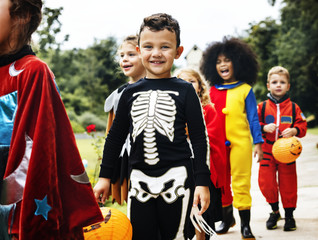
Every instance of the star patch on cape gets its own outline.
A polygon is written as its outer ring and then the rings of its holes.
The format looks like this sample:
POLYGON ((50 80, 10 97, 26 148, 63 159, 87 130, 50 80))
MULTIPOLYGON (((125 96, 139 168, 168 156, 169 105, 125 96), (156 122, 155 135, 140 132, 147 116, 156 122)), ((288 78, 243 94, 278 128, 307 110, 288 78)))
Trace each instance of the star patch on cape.
POLYGON ((44 220, 47 220, 48 214, 48 213, 52 208, 51 206, 47 204, 47 194, 43 199, 43 200, 34 199, 37 206, 37 210, 36 208, 35 214, 36 216, 41 215, 46 219, 44 220))

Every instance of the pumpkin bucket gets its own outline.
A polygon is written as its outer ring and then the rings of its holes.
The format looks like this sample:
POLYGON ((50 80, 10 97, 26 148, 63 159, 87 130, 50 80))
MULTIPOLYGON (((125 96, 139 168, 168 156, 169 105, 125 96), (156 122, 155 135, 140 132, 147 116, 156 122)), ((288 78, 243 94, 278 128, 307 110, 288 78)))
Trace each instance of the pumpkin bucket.
POLYGON ((91 225, 83 228, 84 236, 85 240, 132 240, 132 226, 129 220, 125 214, 118 210, 114 208, 105 207, 101 207, 101 211, 104 217, 104 221, 97 223, 91 225))
POLYGON ((302 146, 299 140, 295 137, 292 137, 288 138, 279 138, 274 144, 272 150, 273 155, 277 161, 284 163, 290 163, 295 161, 300 155, 302 151, 302 146))

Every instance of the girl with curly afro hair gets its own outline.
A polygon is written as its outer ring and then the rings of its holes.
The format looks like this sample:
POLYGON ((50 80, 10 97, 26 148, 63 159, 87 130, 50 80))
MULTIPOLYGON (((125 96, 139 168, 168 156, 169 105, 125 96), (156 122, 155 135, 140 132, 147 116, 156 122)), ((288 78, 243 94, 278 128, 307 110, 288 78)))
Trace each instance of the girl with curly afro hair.
POLYGON ((262 160, 263 154, 261 144, 263 143, 260 125, 257 113, 257 105, 252 86, 256 81, 259 68, 256 55, 248 45, 239 39, 224 36, 223 41, 211 43, 203 53, 200 69, 206 80, 211 84, 210 93, 211 100, 215 105, 218 115, 221 120, 222 135, 220 137, 226 146, 226 179, 224 188, 222 192, 222 224, 215 230, 219 234, 223 234, 227 232, 229 228, 235 225, 235 220, 233 214, 233 206, 238 209, 241 220, 241 233, 243 239, 255 239, 250 228, 250 219, 251 199, 250 190, 252 158, 252 147, 251 134, 255 145, 254 156, 258 155, 258 161, 262 160), (231 184, 233 192, 232 197, 231 184))

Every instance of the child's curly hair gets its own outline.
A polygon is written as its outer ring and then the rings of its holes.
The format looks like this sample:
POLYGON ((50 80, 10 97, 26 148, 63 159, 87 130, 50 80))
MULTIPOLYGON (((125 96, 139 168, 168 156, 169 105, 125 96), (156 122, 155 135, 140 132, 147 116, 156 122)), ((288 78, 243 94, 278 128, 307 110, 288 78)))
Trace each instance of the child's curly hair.
POLYGON ((224 81, 218 73, 216 69, 216 63, 219 55, 224 55, 232 61, 234 72, 234 76, 237 81, 247 82, 246 83, 252 86, 256 82, 259 66, 256 55, 253 51, 248 44, 239 39, 231 37, 224 37, 222 42, 214 42, 210 44, 204 52, 201 61, 200 70, 203 75, 208 82, 212 85, 225 83, 224 81))

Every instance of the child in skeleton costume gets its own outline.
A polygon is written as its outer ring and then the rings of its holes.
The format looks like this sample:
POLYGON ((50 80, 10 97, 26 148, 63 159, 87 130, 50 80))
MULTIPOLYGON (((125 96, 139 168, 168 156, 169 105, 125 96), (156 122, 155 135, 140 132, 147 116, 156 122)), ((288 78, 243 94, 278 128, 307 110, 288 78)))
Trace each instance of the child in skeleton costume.
POLYGON ((45 63, 37 58, 29 45, 31 34, 35 31, 41 20, 42 0, 3 0, 0 4, 0 123, 0 170, 0 239, 19 239, 23 240, 36 239, 84 239, 82 227, 104 220, 96 201, 77 148, 74 135, 66 112, 54 80, 54 75, 45 63))
MULTIPOLYGON (((111 127, 117 110, 119 100, 124 90, 128 85, 136 82, 140 79, 146 75, 145 69, 137 52, 136 47, 138 43, 138 36, 134 35, 131 35, 126 37, 121 45, 118 50, 119 59, 119 65, 124 74, 129 78, 129 82, 123 85, 117 89, 108 96, 105 102, 104 110, 108 113, 108 117, 106 131, 106 137, 111 127)), ((113 177, 112 178, 111 193, 113 202, 117 202, 121 205, 126 201, 127 203, 128 186, 127 182, 128 178, 128 173, 127 164, 130 147, 129 138, 128 136, 124 145, 118 161, 116 161, 116 165, 113 177)))
POLYGON ((237 39, 233 38, 226 38, 221 42, 212 43, 204 52, 201 65, 201 72, 212 85, 210 89, 210 94, 211 100, 214 104, 222 123, 221 125, 222 133, 221 138, 227 149, 227 154, 226 179, 225 186, 222 192, 223 218, 221 225, 215 230, 219 234, 223 234, 227 232, 229 228, 235 225, 232 203, 238 209, 241 220, 241 231, 243 239, 255 239, 250 228, 250 211, 252 199, 250 194, 251 178, 252 154, 252 135, 255 146, 254 151, 254 156, 258 155, 259 160, 262 159, 263 154, 261 146, 263 142, 260 125, 258 120, 256 100, 251 85, 256 81, 258 69, 258 64, 255 55, 248 45, 237 39), (233 190, 233 197, 231 190, 231 185, 233 190))
MULTIPOLYGON (((192 83, 195 90, 200 99, 202 105, 204 117, 209 138, 210 148, 210 167, 211 175, 210 200, 210 204, 209 209, 202 215, 208 224, 210 226, 214 229, 215 222, 223 220, 222 218, 221 188, 225 185, 225 157, 226 153, 225 146, 219 137, 221 135, 221 131, 219 119, 215 108, 213 103, 211 103, 209 92, 209 87, 206 81, 202 78, 198 72, 192 69, 186 68, 187 69, 182 69, 177 72, 176 76, 188 82, 192 83)), ((209 239, 209 236, 203 231, 199 232, 196 228, 196 239, 198 240, 209 239)))
POLYGON ((285 211, 285 218, 284 231, 292 231, 296 230, 296 223, 293 214, 297 204, 297 181, 296 162, 288 163, 281 163, 276 160, 272 153, 273 144, 280 137, 289 137, 296 136, 300 138, 306 136, 307 126, 306 119, 299 106, 291 101, 287 93, 290 88, 290 78, 288 70, 280 66, 271 68, 268 74, 267 87, 269 91, 268 100, 258 104, 258 113, 263 133, 264 143, 262 147, 264 152, 264 158, 260 163, 258 180, 260 189, 272 209, 270 216, 266 223, 267 229, 277 229, 277 221, 281 219, 279 208, 279 194, 285 211))
POLYGON ((210 196, 208 187, 210 180, 208 139, 199 99, 191 84, 170 75, 173 60, 179 58, 183 50, 180 44, 180 31, 178 22, 167 14, 155 14, 145 18, 141 26, 137 48, 146 69, 146 77, 133 84, 127 86, 120 99, 114 122, 106 139, 99 181, 94 188, 96 198, 103 202, 109 195, 110 180, 115 162, 121 151, 121 147, 125 141, 128 133, 130 134, 131 148, 129 159, 130 183, 127 212, 133 227, 133 239, 143 240, 157 239, 158 231, 162 239, 187 239, 191 207, 201 204, 200 215, 209 207, 210 196), (191 162, 191 152, 185 130, 186 122, 196 161, 191 162))

